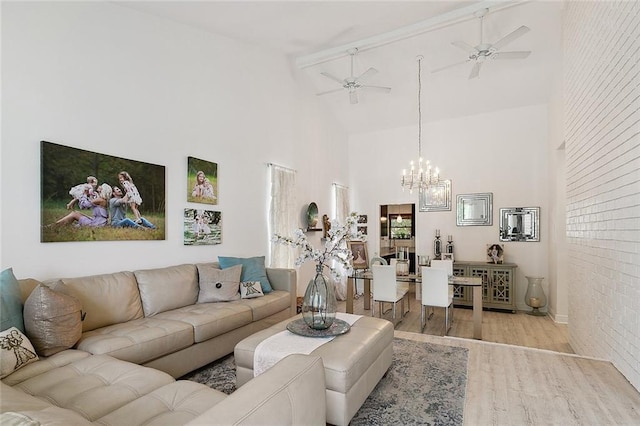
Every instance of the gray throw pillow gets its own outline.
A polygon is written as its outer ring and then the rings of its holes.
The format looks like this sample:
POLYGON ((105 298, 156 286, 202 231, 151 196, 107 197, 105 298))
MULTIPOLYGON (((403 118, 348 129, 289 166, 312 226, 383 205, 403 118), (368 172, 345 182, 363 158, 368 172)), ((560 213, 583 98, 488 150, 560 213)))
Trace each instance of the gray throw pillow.
POLYGON ((242 269, 242 264, 225 269, 219 269, 211 265, 205 264, 198 264, 199 284, 199 293, 197 303, 205 303, 231 301, 240 299, 239 288, 242 269))
POLYGON ((50 356, 56 353, 73 347, 82 336, 81 302, 74 297, 55 291, 42 284, 35 288, 25 302, 24 309, 24 319, 26 332, 37 353, 43 356, 50 356))

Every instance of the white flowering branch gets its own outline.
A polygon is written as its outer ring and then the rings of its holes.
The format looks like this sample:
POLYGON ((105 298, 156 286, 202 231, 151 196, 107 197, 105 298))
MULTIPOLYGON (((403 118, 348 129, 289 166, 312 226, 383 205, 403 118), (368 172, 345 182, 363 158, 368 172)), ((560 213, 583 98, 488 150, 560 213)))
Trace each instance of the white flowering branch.
POLYGON ((340 278, 340 274, 338 270, 331 265, 330 261, 334 260, 346 270, 350 274, 353 268, 351 262, 353 255, 347 244, 348 240, 365 240, 365 235, 361 232, 357 232, 357 222, 358 214, 353 212, 347 217, 344 225, 333 227, 328 231, 323 250, 316 249, 308 241, 303 229, 297 229, 294 233, 294 237, 288 237, 277 234, 272 237, 272 242, 287 245, 293 247, 298 248, 302 251, 295 262, 295 266, 300 266, 308 260, 314 261, 317 265, 329 268, 330 272, 336 279, 340 278))

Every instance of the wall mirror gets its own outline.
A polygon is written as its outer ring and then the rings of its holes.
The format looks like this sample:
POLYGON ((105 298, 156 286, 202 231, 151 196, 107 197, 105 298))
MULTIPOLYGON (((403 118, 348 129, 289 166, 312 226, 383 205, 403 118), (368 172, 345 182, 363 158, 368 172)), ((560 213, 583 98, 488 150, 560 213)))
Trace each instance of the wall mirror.
POLYGON ((461 194, 457 195, 457 209, 456 222, 457 226, 492 226, 492 193, 476 193, 474 194, 461 194))
POLYGON ((419 209, 421 212, 442 211, 451 211, 451 180, 443 180, 434 185, 430 185, 427 189, 419 191, 419 209))
POLYGON ((540 241, 539 230, 540 207, 519 207, 517 208, 500 208, 500 241, 511 241, 534 242, 540 241))

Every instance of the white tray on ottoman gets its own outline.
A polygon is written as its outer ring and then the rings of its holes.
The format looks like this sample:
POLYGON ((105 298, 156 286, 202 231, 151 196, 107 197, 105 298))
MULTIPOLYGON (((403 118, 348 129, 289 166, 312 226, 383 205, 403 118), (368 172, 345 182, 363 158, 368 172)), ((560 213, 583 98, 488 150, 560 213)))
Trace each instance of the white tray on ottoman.
MULTIPOLYGON (((311 354, 322 358, 325 369, 327 412, 327 422, 336 425, 347 425, 390 366, 392 361, 394 328, 391 322, 378 318, 363 316, 352 325, 349 332, 338 336, 314 350, 311 354)), ((284 330, 289 322, 302 317, 298 315, 252 335, 239 342, 235 347, 234 353, 237 372, 237 386, 239 387, 254 377, 253 368, 255 350, 260 342, 284 330)))

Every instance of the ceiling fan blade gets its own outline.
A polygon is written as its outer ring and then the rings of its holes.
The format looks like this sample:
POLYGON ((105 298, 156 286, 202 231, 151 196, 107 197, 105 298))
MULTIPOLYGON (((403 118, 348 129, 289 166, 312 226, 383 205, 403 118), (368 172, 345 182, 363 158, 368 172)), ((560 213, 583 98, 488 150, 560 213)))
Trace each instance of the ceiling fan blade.
POLYGON ((494 59, 523 59, 529 56, 531 52, 532 51, 512 51, 510 52, 498 52, 494 53, 491 57, 494 59))
POLYGON ((374 68, 371 67, 363 73, 358 77, 357 78, 358 81, 362 81, 372 77, 374 75, 378 73, 378 70, 374 68))
POLYGON ((360 89, 366 89, 379 91, 388 93, 389 91, 390 93, 391 89, 390 87, 378 86, 366 85, 362 85, 361 84, 360 89))
POLYGON ((353 90, 349 92, 350 102, 352 104, 356 104, 358 103, 358 99, 357 92, 356 90, 353 90))
POLYGON ((526 33, 531 30, 526 26, 521 26, 492 45, 497 50, 498 50, 526 33))
POLYGON ((482 63, 483 62, 475 62, 475 63, 469 76, 469 79, 477 78, 479 75, 480 70, 482 63))
POLYGON ((320 74, 341 84, 341 85, 344 84, 344 80, 337 77, 327 72, 321 72, 320 74))
POLYGON ((466 60, 452 64, 439 68, 435 69, 431 71, 433 73, 441 71, 455 66, 463 64, 470 61, 470 59, 468 59, 466 60))
POLYGON ((344 90, 343 88, 337 88, 339 89, 335 89, 322 92, 316 94, 316 96, 319 96, 327 94, 332 93, 338 92, 344 90))
POLYGON ((465 42, 461 41, 455 41, 451 43, 451 44, 463 50, 468 53, 478 52, 477 51, 479 50, 465 42))

